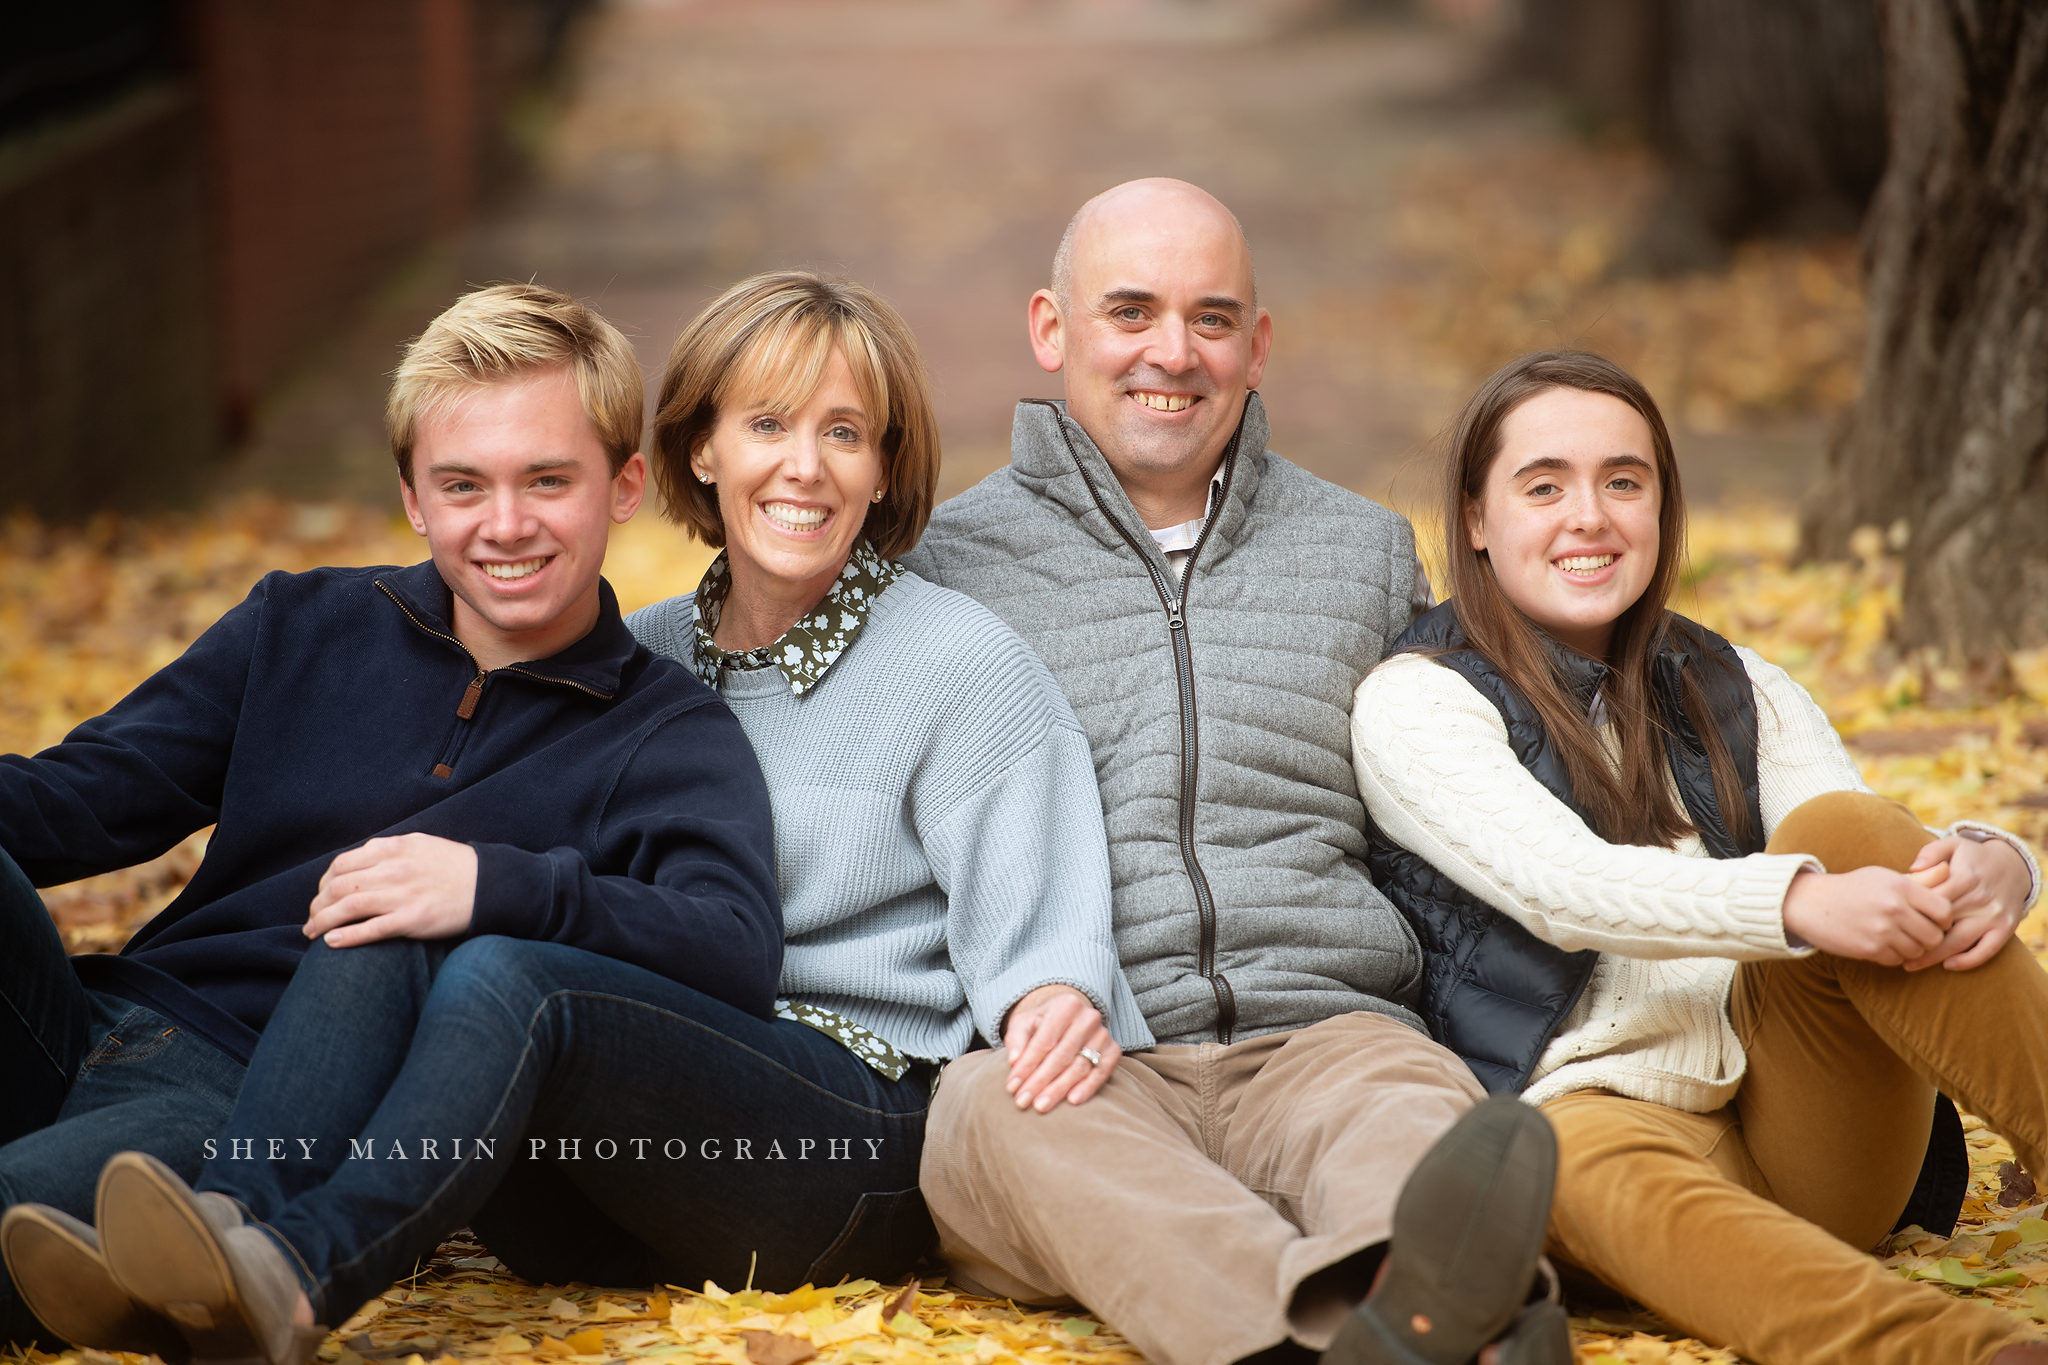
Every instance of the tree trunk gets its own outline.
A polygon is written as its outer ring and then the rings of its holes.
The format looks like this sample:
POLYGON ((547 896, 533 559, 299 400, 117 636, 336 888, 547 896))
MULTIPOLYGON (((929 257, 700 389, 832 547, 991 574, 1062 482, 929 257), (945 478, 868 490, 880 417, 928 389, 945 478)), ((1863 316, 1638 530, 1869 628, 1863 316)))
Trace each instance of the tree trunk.
POLYGON ((2048 643, 2048 263, 2048 5, 2038 0, 1880 0, 1886 54, 1890 158, 1864 229, 1871 314, 1860 392, 1829 453, 1829 472, 1807 502, 1801 533, 1804 554, 1838 558, 1857 526, 1907 524, 1901 645, 1935 647, 1980 664, 2000 651, 2048 643))
POLYGON ((1669 74, 1664 125, 1657 133, 1674 173, 1672 206, 1690 214, 1720 243, 1756 236, 1854 231, 1885 167, 1884 74, 1877 16, 1870 0, 1665 0, 1669 74))
POLYGON ((1519 29, 1511 53, 1515 66, 1564 94, 1570 115, 1581 124, 1629 126, 1650 140, 1671 169, 1671 186, 1623 263, 1661 273, 1716 267, 1730 244, 1752 236, 1851 232, 1862 217, 1885 164, 1884 65, 1874 0, 1521 0, 1519 29))

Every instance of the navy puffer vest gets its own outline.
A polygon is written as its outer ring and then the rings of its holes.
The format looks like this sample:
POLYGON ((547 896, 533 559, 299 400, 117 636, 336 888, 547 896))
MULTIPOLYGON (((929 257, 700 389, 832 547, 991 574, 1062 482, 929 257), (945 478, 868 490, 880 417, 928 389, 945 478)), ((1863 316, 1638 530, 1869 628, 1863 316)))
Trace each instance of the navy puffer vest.
MULTIPOLYGON (((1371 868, 1376 882, 1414 926, 1426 954, 1420 1011, 1436 1038, 1464 1059, 1488 1091, 1514 1093, 1525 1087, 1544 1049, 1586 986, 1598 954, 1592 951, 1569 952, 1547 943, 1466 892, 1426 861, 1372 831, 1371 868)), ((1685 809, 1714 857, 1738 857, 1763 847, 1757 776, 1756 710, 1746 672, 1728 642, 1683 617, 1674 616, 1653 668, 1653 693, 1665 719, 1671 765, 1685 809), (1704 745, 1680 701, 1680 678, 1689 658, 1712 652, 1728 666, 1695 668, 1743 785, 1750 834, 1738 845, 1719 810, 1704 745)), ((1452 603, 1445 602, 1416 620, 1389 651, 1446 650, 1435 661, 1460 673, 1499 710, 1517 759, 1545 788, 1585 820, 1572 793, 1566 768, 1532 704, 1491 662, 1465 644, 1452 603)), ((1567 691, 1589 709, 1609 670, 1594 659, 1553 644, 1551 654, 1567 691)))
MULTIPOLYGON (((1461 1057, 1489 1092, 1517 1093, 1523 1090, 1549 1042, 1584 990, 1599 954, 1590 950, 1572 952, 1550 945, 1464 890, 1424 859, 1389 841, 1367 818, 1373 879, 1415 929, 1426 957, 1419 1010, 1436 1039, 1461 1057)), ((1757 721, 1754 695, 1741 659, 1726 639, 1674 613, 1652 667, 1651 688, 1667 734, 1667 754, 1681 801, 1711 856, 1728 859, 1762 851, 1765 844, 1759 794, 1757 721), (1746 835, 1736 840, 1721 812, 1701 734, 1683 705, 1681 680, 1689 664, 1738 775, 1748 816, 1746 835)), ((1586 813, 1573 797, 1564 763, 1533 705, 1487 658, 1466 646, 1452 602, 1443 603, 1413 622, 1387 653, 1443 650, 1434 660, 1464 677, 1499 710, 1517 759, 1545 788, 1585 820, 1586 813)), ((1945 1097, 1939 1100, 1926 1163, 1902 1221, 1945 1234, 1953 1226, 1968 1179, 1968 1160, 1956 1111, 1945 1097)), ((1567 692, 1588 710, 1609 672, 1605 665, 1551 642, 1551 654, 1567 692)))

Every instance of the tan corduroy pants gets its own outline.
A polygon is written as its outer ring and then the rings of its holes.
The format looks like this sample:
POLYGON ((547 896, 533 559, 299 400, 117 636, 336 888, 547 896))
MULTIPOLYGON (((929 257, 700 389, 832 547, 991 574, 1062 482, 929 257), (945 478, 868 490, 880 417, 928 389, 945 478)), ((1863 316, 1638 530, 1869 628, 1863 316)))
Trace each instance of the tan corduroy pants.
MULTIPOLYGON (((1910 1194, 1925 1152, 1936 1087, 2006 1137, 2029 1172, 2048 1172, 2048 978, 2020 943, 2011 941, 1993 961, 1965 974, 1936 967, 1916 973, 1818 954, 1801 960, 1744 963, 1737 974, 1730 1014, 1748 1057, 1748 1073, 1733 1105, 1711 1114, 1691 1114, 1596 1091, 1568 1095, 1543 1106, 1558 1132, 1562 1160, 1548 1252, 1646 1305, 1677 1327, 1762 1365, 1836 1361, 1897 1365, 1988 1361, 2000 1348, 2033 1335, 2003 1311, 1899 1279, 1866 1252, 1886 1234, 1910 1194)), ((1902 868, 1928 836, 1902 808, 1874 797, 1836 793, 1795 810, 1773 838, 1771 852, 1811 852, 1834 872, 1874 863, 1902 868)))
POLYGON ((1161 1047, 1126 1057, 1107 1085, 1087 1103, 1042 1114, 1019 1111, 1005 1090, 1006 1052, 974 1052, 948 1066, 930 1113, 921 1179, 953 1275, 964 1287, 1032 1303, 1080 1301, 1121 1331, 1156 1365, 1224 1365, 1289 1338, 1322 1350, 1364 1285, 1295 1295, 1305 1278, 1389 1237, 1394 1199, 1421 1155, 1483 1092, 1459 1058, 1411 1028, 1377 1015, 1358 1013, 1234 1044, 1161 1047))

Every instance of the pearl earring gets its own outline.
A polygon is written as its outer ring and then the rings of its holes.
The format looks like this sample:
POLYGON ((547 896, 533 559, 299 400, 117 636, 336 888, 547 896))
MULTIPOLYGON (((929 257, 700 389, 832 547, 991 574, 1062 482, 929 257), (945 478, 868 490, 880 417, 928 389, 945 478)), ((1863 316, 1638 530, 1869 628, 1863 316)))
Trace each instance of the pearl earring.
POLYGON ((878 503, 882 500, 885 495, 885 489, 878 488, 872 496, 871 501, 878 503))
POLYGON ((712 481, 708 474, 699 473, 698 477, 701 483, 709 485, 712 481))

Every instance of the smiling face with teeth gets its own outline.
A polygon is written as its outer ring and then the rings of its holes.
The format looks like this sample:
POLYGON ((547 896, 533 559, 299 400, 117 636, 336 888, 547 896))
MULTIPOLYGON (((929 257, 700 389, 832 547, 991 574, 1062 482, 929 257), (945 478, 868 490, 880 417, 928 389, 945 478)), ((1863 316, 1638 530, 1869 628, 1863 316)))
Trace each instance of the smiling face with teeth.
POLYGON ((746 650, 770 644, 810 611, 830 589, 853 551, 875 493, 885 485, 877 431, 843 351, 833 348, 813 393, 794 406, 753 399, 722 407, 708 435, 690 459, 692 473, 715 484, 732 585, 714 637, 720 648, 746 650))
POLYGON ((1544 390, 1513 409, 1501 423, 1499 449, 1486 472, 1482 499, 1466 504, 1467 531, 1473 549, 1484 553, 1508 600, 1554 639, 1593 658, 1604 658, 1615 621, 1641 597, 1656 572, 1659 558, 1661 491, 1650 427, 1633 407, 1607 394, 1560 387, 1544 390))
POLYGON ((414 531, 426 537, 436 566, 453 593, 453 632, 485 669, 551 656, 586 635, 598 618, 599 578, 611 525, 631 519, 643 493, 647 467, 640 453, 632 454, 616 476, 566 365, 476 387, 450 407, 421 417, 413 446, 414 485, 401 482, 401 495, 414 531))
POLYGON ((1242 413, 1247 392, 1261 381, 1271 339, 1271 320, 1256 304, 1250 252, 1239 226, 1221 203, 1192 184, 1158 178, 1120 185, 1084 205, 1063 248, 1064 277, 1031 299, 1028 328, 1041 368, 1063 374, 1068 413, 1094 440, 1147 525, 1160 529, 1204 515, 1208 486, 1242 413))

